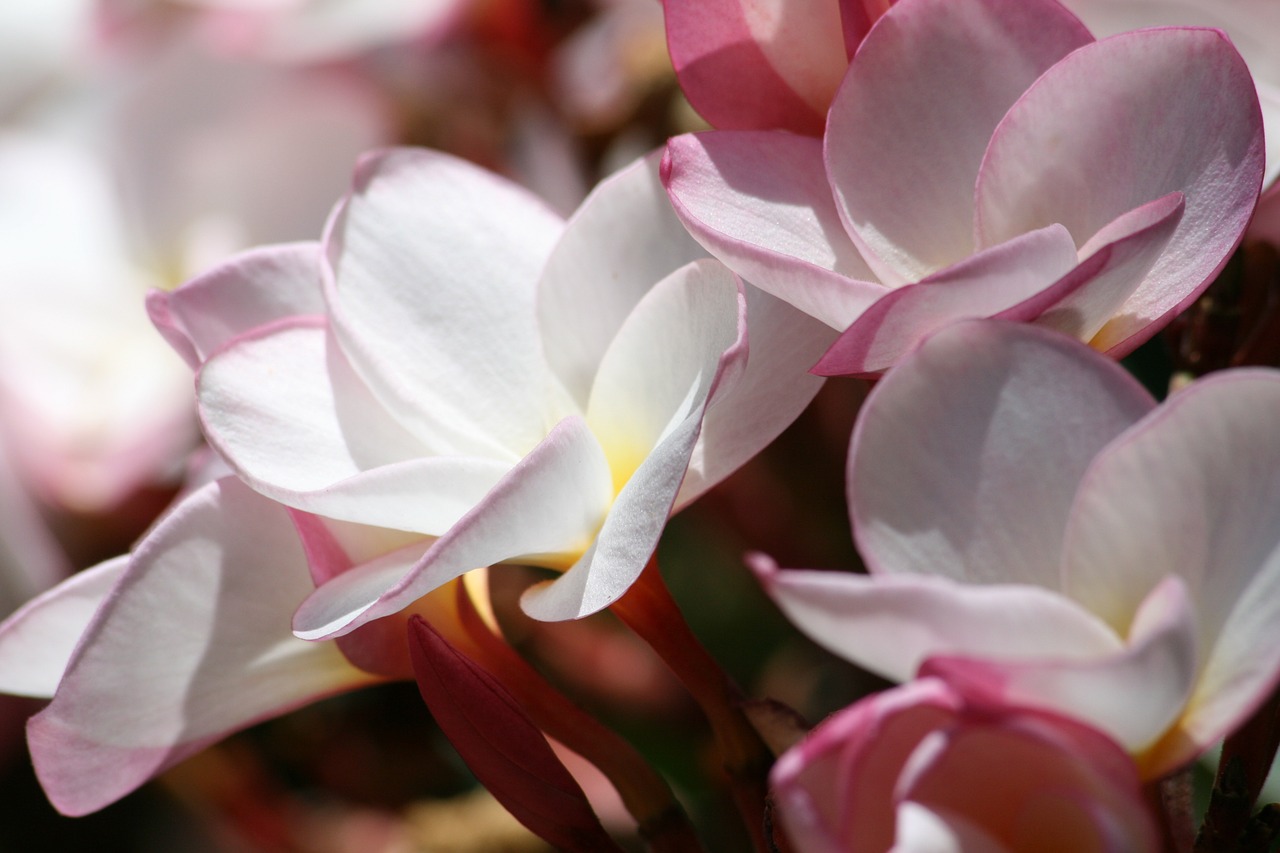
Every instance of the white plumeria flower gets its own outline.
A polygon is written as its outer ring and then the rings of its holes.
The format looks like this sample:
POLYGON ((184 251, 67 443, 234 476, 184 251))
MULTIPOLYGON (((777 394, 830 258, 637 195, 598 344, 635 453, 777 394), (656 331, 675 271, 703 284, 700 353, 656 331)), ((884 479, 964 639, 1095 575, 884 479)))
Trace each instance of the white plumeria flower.
POLYGON ((935 334, 878 384, 863 407, 850 450, 848 492, 855 539, 871 574, 781 571, 764 558, 756 562, 772 594, 796 624, 820 643, 885 677, 904 682, 923 668, 1000 702, 1026 703, 1067 713, 1105 731, 1135 754, 1148 779, 1176 769, 1231 731, 1273 690, 1280 675, 1280 448, 1272 428, 1280 414, 1280 371, 1256 369, 1217 374, 1182 391, 1160 406, 1121 368, 1080 344, 1042 329, 970 320, 935 334))

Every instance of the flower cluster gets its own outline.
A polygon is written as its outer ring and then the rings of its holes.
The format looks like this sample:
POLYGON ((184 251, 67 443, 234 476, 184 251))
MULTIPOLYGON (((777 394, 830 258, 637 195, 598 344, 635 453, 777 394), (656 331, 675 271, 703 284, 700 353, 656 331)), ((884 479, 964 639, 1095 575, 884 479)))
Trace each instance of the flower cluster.
MULTIPOLYGON (((97 314, 131 304, 178 356, 204 443, 174 501, 129 552, 72 575, 0 623, 0 690, 49 701, 27 724, 31 760, 48 799, 66 816, 93 813, 235 732, 334 694, 410 679, 476 779, 527 828, 562 850, 621 850, 580 759, 601 771, 650 850, 700 851, 704 830, 646 755, 578 706, 573 679, 547 678, 513 635, 610 611, 670 667, 708 719, 740 825, 732 843, 807 853, 1190 850, 1190 769, 1224 741, 1220 778, 1200 842, 1230 851, 1274 828, 1249 814, 1276 749, 1280 647, 1280 371, 1243 362, 1279 324, 1280 263, 1269 245, 1280 78, 1272 78, 1280 17, 1264 3, 1013 0, 664 0, 674 76, 712 129, 676 134, 613 171, 581 199, 547 154, 507 165, 528 187, 451 153, 391 144, 398 91, 357 68, 422 68, 396 50, 439 51, 477 11, 461 0, 390 4, 171 4, 155 2, 97 8, 99 38, 117 50, 173 51, 172 91, 130 90, 108 155, 69 132, 36 145, 34 129, 0 139, 1 233, 0 288, 22 289, 43 275, 78 301, 41 324, 0 315, 0 406, 24 400, 33 414, 0 419, 0 438, 35 448, 61 440, 41 419, 48 381, 15 368, 22 347, 60 335, 77 360, 96 361, 97 314), (756 460, 816 402, 868 383, 848 445, 844 497, 861 570, 780 569, 803 535, 776 537, 740 523, 747 567, 800 636, 894 686, 822 703, 783 696, 826 718, 812 728, 779 702, 750 701, 693 634, 662 581, 656 554, 671 517, 696 501, 787 527, 801 513, 756 460), (1234 368, 1189 383, 1207 301, 1247 316, 1222 347, 1234 368), (1180 361, 1146 388, 1118 358, 1174 341, 1180 361), (233 54, 239 82, 215 85, 200 121, 173 106, 233 54), (322 228, 312 194, 365 148, 322 228), (83 222, 84 253, 49 252, 48 220, 83 222), (142 224, 126 235, 104 211, 119 204, 142 224), (1175 319, 1199 336, 1160 336, 1175 319)), ((140 382, 88 468, 55 449, 20 456, 43 491, 120 500, 189 447, 188 401, 175 402, 148 356, 120 362, 120 382, 140 382)), ((841 465, 805 433, 800 455, 824 469, 841 465)), ((691 526, 699 561, 713 534, 691 526)), ((609 14, 651 18, 619 1, 609 14)), ((590 51, 559 57, 560 75, 590 51)), ((571 90, 599 93, 579 71, 571 90)))

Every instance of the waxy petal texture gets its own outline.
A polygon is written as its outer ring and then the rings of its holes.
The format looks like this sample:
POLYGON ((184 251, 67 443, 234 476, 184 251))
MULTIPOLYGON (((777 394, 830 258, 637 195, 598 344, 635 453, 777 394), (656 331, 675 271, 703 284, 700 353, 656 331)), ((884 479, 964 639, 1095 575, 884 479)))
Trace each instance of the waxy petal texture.
POLYGON ((332 274, 327 290, 331 320, 342 349, 379 400, 408 429, 436 453, 490 456, 513 463, 536 444, 565 412, 546 401, 555 399, 534 321, 534 283, 564 225, 539 199, 462 160, 430 152, 400 149, 365 156, 356 173, 353 190, 330 221, 325 247, 332 274), (501 211, 503 227, 495 227, 495 211, 501 211))
POLYGON ((669 50, 682 88, 699 113, 716 127, 728 129, 782 128, 812 135, 820 135, 826 110, 847 62, 839 4, 830 0, 767 0, 753 3, 744 0, 668 0, 664 1, 669 50))
POLYGON ((833 104, 825 138, 826 167, 841 215, 871 268, 889 285, 918 280, 973 253, 973 188, 992 133, 1011 106, 1046 69, 1092 38, 1078 20, 1055 4, 1009 0, 915 0, 897 4, 866 37, 833 104))
POLYGON ((1254 91, 1246 66, 1221 33, 1207 30, 1173 29, 1123 34, 1082 49, 1047 71, 1010 110, 991 139, 976 189, 976 231, 980 244, 991 245, 1033 228, 1061 222, 1081 245, 1117 216, 1174 191, 1184 194, 1186 208, 1164 254, 1092 344, 1099 350, 1126 353, 1174 312, 1199 294, 1225 263, 1251 217, 1262 179, 1261 118, 1257 108, 1240 109, 1254 91), (1190 65, 1196 74, 1182 73, 1190 65))
POLYGON ((349 666, 335 646, 305 643, 290 635, 287 616, 312 587, 303 554, 284 508, 258 496, 232 477, 201 488, 172 511, 130 558, 130 565, 84 634, 51 704, 28 724, 31 752, 40 780, 52 802, 64 814, 79 815, 104 807, 157 773, 232 732, 331 693, 371 683, 372 677, 349 666))

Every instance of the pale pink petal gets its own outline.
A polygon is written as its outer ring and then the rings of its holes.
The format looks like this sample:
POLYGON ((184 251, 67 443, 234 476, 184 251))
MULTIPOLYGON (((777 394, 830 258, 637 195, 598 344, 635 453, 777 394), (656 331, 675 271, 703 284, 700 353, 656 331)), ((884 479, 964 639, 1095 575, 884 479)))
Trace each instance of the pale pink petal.
POLYGON ((754 556, 751 563, 771 597, 798 628, 823 647, 886 678, 901 682, 912 678, 922 662, 933 655, 956 655, 1015 660, 1041 659, 1086 660, 1120 652, 1119 637, 1093 615, 1060 594, 1037 587, 1008 584, 965 585, 942 577, 915 575, 886 575, 877 577, 839 572, 780 570, 766 558, 754 556))
POLYGON ((548 362, 581 408, 585 408, 602 356, 635 304, 658 282, 678 268, 707 254, 688 234, 674 214, 657 174, 661 154, 655 152, 616 173, 597 187, 568 222, 539 279, 537 297, 538 323, 548 362))
POLYGON ((1185 581, 1196 604, 1204 665, 1183 726, 1197 743, 1209 744, 1232 728, 1271 690, 1280 674, 1280 590, 1280 452, 1273 427, 1280 415, 1280 374, 1273 371, 1243 370, 1215 375, 1174 396, 1154 415, 1108 448, 1084 477, 1067 534, 1064 557, 1067 590, 1102 617, 1122 629, 1152 586, 1166 573, 1174 573, 1185 581))
POLYGON ((465 161, 426 150, 396 149, 366 155, 357 169, 353 189, 330 221, 325 245, 333 277, 327 289, 332 324, 345 354, 379 400, 404 425, 437 452, 502 458, 513 463, 537 443, 564 412, 549 411, 553 379, 547 370, 536 325, 534 299, 537 277, 563 227, 561 220, 533 195, 465 161))
POLYGON ((1136 290, 1166 249, 1180 222, 1185 208, 1184 195, 1174 192, 1122 214, 1095 234, 1080 250, 1083 267, 1094 266, 1098 271, 1034 320, 1040 324, 1088 342, 1113 317, 1136 290))
POLYGON ((1068 233, 1060 226, 1051 226, 1021 236, 963 260, 919 282, 894 289, 860 315, 813 368, 820 375, 871 375, 891 367, 930 333, 958 319, 1018 314, 1009 319, 1030 319, 1086 282, 1100 264, 1082 269, 1077 266, 1077 253, 1068 233))
POLYGON ((128 555, 118 557, 76 574, 25 604, 0 625, 0 692, 43 698, 52 697, 80 638, 96 612, 128 565, 128 555))
POLYGON ((821 134, 826 110, 847 63, 839 5, 831 0, 668 0, 664 3, 669 51, 682 89, 697 111, 714 126, 725 129, 755 129, 782 128, 815 136, 821 134))
POLYGON ((851 445, 847 494, 856 542, 873 572, 937 574, 972 583, 1026 583, 1060 589, 1059 566, 1066 519, 1080 478, 1100 449, 1155 406, 1153 400, 1124 369, 1072 339, 1030 326, 992 321, 965 321, 938 332, 880 381, 866 402, 851 445))
POLYGON ((569 417, 554 427, 542 443, 522 459, 496 486, 431 547, 419 562, 405 567, 394 554, 386 564, 375 563, 353 569, 324 584, 300 606, 294 618, 295 634, 305 639, 320 639, 350 632, 373 619, 403 610, 424 594, 471 569, 513 560, 565 568, 589 548, 613 495, 608 461, 582 417, 569 417))
POLYGON ((1056 222, 1066 226, 1081 245, 1119 215, 1173 192, 1183 192, 1186 208, 1167 250, 1111 322, 1093 340, 1094 347, 1120 355, 1151 335, 1159 323, 1195 297, 1222 268, 1250 219, 1261 183, 1264 155, 1259 109, 1248 69, 1222 33, 1208 30, 1168 29, 1123 34, 1089 46, 1058 63, 1032 86, 995 131, 978 180, 976 231, 980 245, 995 244, 1027 230, 1056 222))
POLYGON ((918 280, 973 253, 973 189, 992 131, 1027 87, 1047 68, 1092 38, 1079 22, 1052 0, 905 0, 894 5, 865 38, 832 105, 825 140, 825 157, 839 212, 871 268, 889 285, 918 280))
POLYGON ((326 311, 321 289, 320 248, 318 243, 297 243, 250 250, 232 258, 174 291, 152 291, 147 295, 146 306, 153 323, 165 338, 194 370, 215 351, 239 335, 276 320, 297 316, 323 315, 326 311))
POLYGON ((335 692, 370 683, 372 677, 350 667, 334 645, 298 642, 289 632, 289 612, 312 588, 303 554, 284 508, 258 496, 232 477, 205 487, 185 500, 140 545, 108 602, 99 610, 71 661, 53 702, 29 723, 29 739, 35 768, 52 803, 65 814, 80 815, 106 806, 166 768, 235 730, 335 692))
POLYGON ((696 240, 748 281, 838 329, 842 329, 885 292, 846 235, 833 202, 818 141, 785 133, 712 132, 679 136, 669 141, 661 175, 677 214, 696 240))
MULTIPOLYGON (((1170 576, 1150 593, 1136 617, 1125 649, 1117 654, 1072 660, 1047 658, 1039 661, 1002 661, 965 655, 933 657, 922 666, 920 675, 938 675, 967 693, 1001 704, 1021 704, 1061 713, 1107 733, 1132 753, 1152 747, 1178 719, 1195 685, 1199 653, 1194 612, 1186 587, 1178 577, 1170 576)), ((1157 764, 1145 764, 1144 776, 1157 779, 1194 757, 1197 752, 1184 750, 1175 755, 1161 755, 1157 764)))
POLYGON ((244 480, 262 493, 295 507, 349 521, 439 536, 488 493, 511 467, 503 461, 475 457, 433 456, 392 418, 355 374, 321 319, 294 319, 245 335, 209 360, 196 378, 201 414, 207 438, 244 480))
POLYGON ((694 500, 763 449, 803 411, 825 381, 806 372, 836 338, 834 330, 783 301, 749 284, 744 287, 747 305, 748 353, 745 373, 709 406, 676 503, 678 509, 694 500))

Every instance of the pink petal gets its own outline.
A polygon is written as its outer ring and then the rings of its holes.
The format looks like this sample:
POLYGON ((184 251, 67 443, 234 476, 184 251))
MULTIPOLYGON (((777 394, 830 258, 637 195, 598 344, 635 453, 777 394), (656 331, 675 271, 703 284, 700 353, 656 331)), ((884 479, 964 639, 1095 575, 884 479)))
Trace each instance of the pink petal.
POLYGON ((661 175, 677 214, 697 241, 747 280, 835 328, 841 330, 885 292, 847 237, 833 203, 818 141, 783 133, 712 132, 677 137, 669 141, 661 175))
POLYGON ((538 323, 548 363, 584 411, 601 358, 635 304, 658 282, 678 268, 707 254, 689 235, 674 214, 658 177, 659 155, 656 151, 603 181, 570 218, 540 277, 537 296, 538 323))
POLYGON ((1075 341, 1035 327, 991 321, 966 321, 939 331, 880 381, 864 405, 850 448, 848 495, 855 538, 872 572, 937 574, 972 583, 1024 583, 1060 589, 1059 562, 1067 516, 1080 478, 1097 452, 1155 405, 1151 398, 1122 368, 1075 341))
POLYGON ((761 451, 805 409, 825 381, 806 372, 836 338, 833 329, 779 299, 749 284, 744 287, 747 305, 748 355, 745 373, 729 388, 718 394, 706 414, 675 508, 687 505, 761 451))
POLYGON ((973 190, 990 136, 1005 113, 1043 71, 1092 38, 1076 19, 1051 0, 901 0, 884 15, 863 42, 832 105, 825 140, 825 158, 839 213, 873 271, 892 286, 920 279, 973 253, 973 190))
POLYGON ((407 566, 393 556, 388 563, 377 562, 348 571, 321 586, 300 606, 294 617, 295 634, 304 639, 320 639, 345 634, 372 620, 402 610, 433 589, 471 569, 510 560, 561 567, 569 564, 589 547, 613 495, 607 459, 581 417, 571 417, 554 427, 543 442, 521 461, 415 563, 407 566))
POLYGON ((44 698, 53 696, 76 646, 100 605, 105 600, 129 564, 129 556, 120 556, 71 576, 57 586, 29 601, 0 625, 0 692, 44 698))
POLYGON ((668 46, 680 85, 695 108, 710 124, 723 129, 758 129, 781 128, 816 136, 822 132, 825 112, 847 63, 839 6, 832 0, 768 0, 759 3, 740 0, 665 0, 668 46))
POLYGON ((174 291, 152 291, 147 295, 146 306, 152 321, 166 339, 194 370, 212 353, 238 336, 260 326, 288 317, 323 315, 326 311, 321 290, 320 247, 315 243, 297 243, 251 250, 232 258, 174 291))
POLYGON ((541 201, 507 181, 448 155, 423 150, 397 149, 366 155, 358 167, 353 189, 331 218, 325 243, 333 278, 327 287, 331 321, 343 351, 379 401, 421 441, 456 454, 506 459, 512 464, 541 440, 549 426, 567 413, 549 405, 553 382, 546 368, 535 319, 534 294, 538 275, 564 225, 541 201))
POLYGON ((1067 533, 1064 558, 1067 590, 1105 619, 1123 629, 1148 592, 1166 572, 1176 574, 1187 586, 1196 605, 1203 669, 1182 726, 1189 738, 1202 746, 1224 736, 1272 690, 1280 674, 1280 486, 1280 453, 1272 426, 1280 415, 1280 375, 1263 369, 1219 373, 1174 396, 1155 414, 1109 447, 1085 476, 1067 533))
POLYGON ((1007 584, 962 585, 943 577, 915 575, 868 576, 837 572, 780 570, 769 560, 757 556, 752 564, 772 598, 795 625, 816 642, 831 651, 890 680, 902 682, 912 678, 923 661, 935 655, 988 657, 1006 660, 1053 659, 1090 660, 1120 651, 1119 637, 1094 616, 1064 596, 1038 587, 1007 584))
POLYGON ((1050 306, 1086 280, 1093 267, 1067 278, 1077 267, 1077 253, 1068 233, 1058 225, 1025 234, 970 257, 915 284, 892 289, 855 320, 813 369, 819 375, 871 375, 891 367, 930 333, 955 320, 1023 312, 1034 318, 1034 309, 1050 306))
POLYGON ((348 665, 333 644, 303 644, 288 633, 288 614, 312 587, 304 558, 284 508, 258 496, 233 478, 225 478, 194 493, 160 523, 134 552, 129 568, 92 622, 69 665, 52 703, 28 724, 32 758, 49 799, 65 814, 80 815, 104 807, 166 768, 236 730, 334 692, 368 684, 372 678, 348 665))
POLYGON ((353 370, 321 319, 293 319, 260 329, 239 339, 205 363, 197 378, 200 412, 209 442, 225 457, 240 476, 260 492, 295 507, 345 520, 436 535, 442 534, 489 491, 509 469, 509 463, 491 459, 432 455, 385 410, 353 370))
MULTIPOLYGON (((1185 584, 1171 575, 1149 594, 1137 616, 1126 647, 1121 653, 1081 660, 1001 661, 949 655, 932 658, 922 666, 919 674, 940 676, 968 695, 980 696, 994 703, 1028 705, 1064 714, 1109 734, 1132 753, 1151 747, 1178 719, 1195 685, 1198 662, 1195 617, 1185 584)), ((1144 767, 1145 778, 1159 778, 1196 755, 1183 750, 1172 763, 1164 755, 1157 764, 1144 767)))
POLYGON ((1207 30, 1169 29, 1124 34, 1086 47, 1057 64, 1032 86, 995 131, 978 179, 976 231, 980 245, 990 245, 1056 221, 1066 226, 1081 245, 1119 215, 1173 192, 1184 193, 1186 209, 1166 251, 1113 320, 1093 340, 1094 347, 1122 355, 1150 336, 1158 324, 1195 297, 1220 270, 1241 237, 1256 202, 1264 163, 1259 108, 1246 66, 1221 33, 1207 30))

